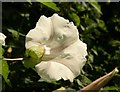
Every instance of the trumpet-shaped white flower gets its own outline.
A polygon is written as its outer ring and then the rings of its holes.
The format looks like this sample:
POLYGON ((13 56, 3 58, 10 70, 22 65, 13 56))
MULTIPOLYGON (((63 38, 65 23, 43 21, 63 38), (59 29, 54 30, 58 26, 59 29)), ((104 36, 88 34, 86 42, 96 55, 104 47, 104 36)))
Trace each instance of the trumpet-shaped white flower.
POLYGON ((38 64, 35 67, 38 73, 41 77, 43 79, 47 81, 56 81, 62 79, 67 80, 71 80, 69 81, 73 82, 73 79, 79 75, 81 70, 85 63, 86 62, 87 48, 86 44, 82 42, 79 38, 79 34, 77 29, 76 26, 74 26, 73 22, 69 22, 69 20, 65 19, 62 17, 58 16, 58 14, 53 14, 53 16, 49 17, 48 18, 43 15, 44 16, 41 16, 37 23, 35 28, 29 31, 27 35, 26 36, 26 48, 29 48, 33 46, 44 46, 45 50, 45 52, 42 58, 42 61, 38 64))
POLYGON ((6 36, 2 33, 0 33, 0 43, 3 45, 5 45, 5 40, 6 36))

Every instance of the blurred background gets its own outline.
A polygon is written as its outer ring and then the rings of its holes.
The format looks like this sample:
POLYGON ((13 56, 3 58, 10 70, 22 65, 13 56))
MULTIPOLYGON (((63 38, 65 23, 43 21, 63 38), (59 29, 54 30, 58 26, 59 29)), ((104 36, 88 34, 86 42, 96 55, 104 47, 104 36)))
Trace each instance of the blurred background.
MULTIPOLYGON (((118 2, 103 2, 105 3, 99 2, 48 2, 35 2, 31 2, 28 0, 28 2, 3 2, 2 5, 2 32, 7 36, 6 40, 6 44, 3 48, 3 56, 9 58, 15 58, 24 57, 25 49, 25 36, 29 31, 29 30, 34 28, 37 22, 41 15, 44 15, 48 17, 52 16, 54 13, 58 13, 61 16, 74 22, 74 23, 77 27, 79 31, 80 37, 81 40, 86 43, 88 48, 88 52, 87 61, 80 76, 79 76, 75 79, 73 83, 68 82, 70 81, 65 81, 61 80, 53 83, 43 82, 39 81, 40 77, 38 75, 33 69, 29 69, 25 68, 21 61, 2 61, 2 70, 3 74, 2 87, 2 92, 16 92, 20 91, 39 92, 50 92, 57 89, 61 87, 65 87, 66 89, 77 90, 78 90, 89 84, 96 79, 106 74, 112 70, 117 66, 120 71, 120 3, 118 2)), ((120 73, 116 74, 112 79, 105 87, 101 88, 101 90, 112 90, 117 91, 120 87, 120 73)))

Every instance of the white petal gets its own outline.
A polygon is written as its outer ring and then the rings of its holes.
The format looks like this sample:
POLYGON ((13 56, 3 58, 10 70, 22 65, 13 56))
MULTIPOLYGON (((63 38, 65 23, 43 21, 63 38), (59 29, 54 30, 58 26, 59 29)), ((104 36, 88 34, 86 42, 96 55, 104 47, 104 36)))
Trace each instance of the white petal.
MULTIPOLYGON (((48 62, 56 62, 60 63, 64 65, 71 70, 74 76, 77 77, 80 73, 86 61, 87 49, 87 45, 81 41, 79 40, 77 41, 63 50, 64 51, 61 51, 60 55, 59 55, 55 58, 51 60, 47 61, 48 62)), ((53 67, 54 69, 53 70, 57 68, 53 67)), ((67 76, 67 75, 68 74, 64 75, 67 76)), ((51 74, 52 76, 52 73, 51 74)))
POLYGON ((43 61, 37 65, 36 66, 37 71, 38 73, 42 78, 43 79, 49 81, 54 81, 58 80, 62 78, 65 80, 69 79, 72 82, 74 78, 78 76, 80 73, 86 61, 85 55, 86 57, 87 53, 87 48, 86 44, 79 40, 77 41, 73 44, 63 50, 59 56, 51 60, 44 62, 46 61, 43 61))
POLYGON ((0 43, 3 45, 5 45, 5 40, 6 36, 2 33, 0 33, 0 43))
POLYGON ((45 45, 44 44, 45 52, 46 55, 50 55, 50 52, 51 48, 50 48, 45 45))
POLYGON ((61 17, 56 14, 54 14, 51 18, 51 20, 53 24, 53 35, 52 37, 46 44, 47 47, 51 48, 51 49, 50 53, 52 54, 46 55, 43 56, 43 60, 47 60, 52 59, 56 57, 60 54, 63 49, 64 49, 78 40, 79 38, 78 30, 77 30, 76 26, 74 26, 73 22, 70 22, 62 17, 61 17))
POLYGON ((71 80, 69 81, 73 82, 74 76, 70 69, 63 65, 59 63, 55 62, 44 62, 44 61, 40 63, 35 66, 38 73, 40 75, 43 80, 50 81, 51 82, 52 81, 56 81, 62 79, 67 80, 71 80))
POLYGON ((35 28, 29 31, 27 35, 26 36, 26 48, 28 48, 35 45, 40 45, 45 44, 48 39, 50 38, 52 31, 52 24, 51 19, 44 16, 41 16, 37 23, 35 28))
POLYGON ((53 28, 54 34, 52 40, 48 43, 47 43, 49 47, 50 47, 56 50, 56 49, 59 50, 57 48, 61 47, 62 48, 66 48, 64 47, 68 46, 73 43, 80 38, 79 37, 79 36, 77 28, 76 28, 72 22, 70 22, 62 17, 61 17, 56 14, 54 14, 51 18, 51 20, 53 24, 53 28))
POLYGON ((82 69, 82 68, 84 65, 86 61, 87 49, 87 45, 81 41, 79 40, 77 41, 63 50, 59 56, 54 59, 55 62, 58 62, 65 65, 66 66, 72 71, 75 77, 77 77, 80 73, 82 69))

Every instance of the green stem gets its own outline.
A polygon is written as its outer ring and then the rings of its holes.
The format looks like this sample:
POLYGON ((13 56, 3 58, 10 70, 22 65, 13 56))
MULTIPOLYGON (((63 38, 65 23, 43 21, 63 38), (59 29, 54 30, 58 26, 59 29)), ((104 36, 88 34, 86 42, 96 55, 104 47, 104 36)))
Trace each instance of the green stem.
POLYGON ((3 60, 12 61, 20 60, 20 61, 24 59, 22 58, 3 58, 3 60))

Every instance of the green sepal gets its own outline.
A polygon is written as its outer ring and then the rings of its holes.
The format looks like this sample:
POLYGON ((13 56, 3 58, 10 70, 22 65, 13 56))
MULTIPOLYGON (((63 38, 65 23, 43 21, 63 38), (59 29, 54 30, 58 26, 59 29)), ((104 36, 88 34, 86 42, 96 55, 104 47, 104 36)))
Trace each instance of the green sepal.
POLYGON ((34 68, 35 65, 41 62, 41 59, 44 54, 45 51, 43 46, 33 46, 31 47, 27 49, 26 48, 25 55, 25 59, 23 61, 24 66, 27 68, 34 68))

